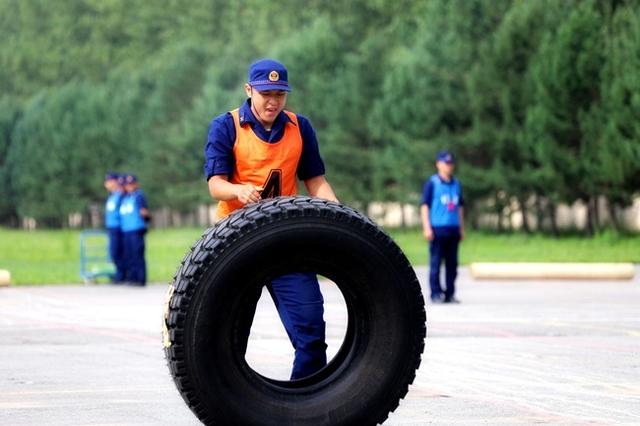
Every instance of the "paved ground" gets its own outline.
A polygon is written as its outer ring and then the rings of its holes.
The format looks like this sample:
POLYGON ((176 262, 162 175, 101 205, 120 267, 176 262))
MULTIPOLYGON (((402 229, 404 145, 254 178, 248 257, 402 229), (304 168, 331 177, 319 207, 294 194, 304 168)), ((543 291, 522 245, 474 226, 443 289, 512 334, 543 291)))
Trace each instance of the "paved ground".
MULTIPOLYGON (((459 282, 460 305, 428 305, 428 336, 423 362, 409 394, 385 424, 396 425, 443 425, 506 424, 625 425, 640 424, 640 279, 622 282, 474 282, 463 268, 459 282)), ((165 366, 160 340, 160 315, 167 286, 157 284, 144 289, 103 286, 0 288, 0 425, 198 425, 176 390, 165 366)), ((273 377, 287 376, 291 356, 286 338, 269 299, 262 300, 257 315, 260 328, 253 331, 248 354, 249 362, 258 370, 273 377)), ((331 351, 335 351, 344 330, 345 315, 340 296, 332 284, 324 284, 331 351)), ((417 269, 422 280, 426 270, 417 269)))

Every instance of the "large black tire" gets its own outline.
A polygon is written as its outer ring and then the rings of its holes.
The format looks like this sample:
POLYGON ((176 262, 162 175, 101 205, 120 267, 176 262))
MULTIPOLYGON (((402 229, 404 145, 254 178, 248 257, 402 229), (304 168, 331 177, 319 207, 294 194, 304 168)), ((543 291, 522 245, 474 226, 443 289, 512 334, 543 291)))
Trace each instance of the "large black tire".
POLYGON ((235 212, 207 231, 185 256, 170 288, 164 316, 165 353, 169 368, 179 391, 190 408, 203 423, 213 425, 371 425, 383 422, 406 394, 421 360, 426 332, 424 301, 416 275, 403 253, 391 238, 366 217, 352 209, 337 203, 305 197, 280 197, 253 204, 235 212), (310 377, 294 381, 279 381, 264 377, 250 368, 244 358, 243 336, 249 326, 255 305, 249 302, 269 280, 286 272, 316 272, 334 281, 340 289, 347 305, 348 323, 344 341, 337 354, 324 369, 310 377))

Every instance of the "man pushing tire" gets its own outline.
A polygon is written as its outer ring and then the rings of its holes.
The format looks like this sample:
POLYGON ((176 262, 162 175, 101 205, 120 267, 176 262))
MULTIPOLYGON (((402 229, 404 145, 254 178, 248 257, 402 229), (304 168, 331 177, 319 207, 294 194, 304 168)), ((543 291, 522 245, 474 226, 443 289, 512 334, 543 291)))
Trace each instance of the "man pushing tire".
POLYGON ((340 204, 326 179, 314 130, 306 118, 284 110, 289 90, 287 69, 279 62, 267 59, 251 64, 245 89, 248 98, 244 105, 212 120, 205 152, 205 171, 211 196, 218 201, 219 223, 207 232, 186 257, 174 281, 165 313, 165 346, 170 368, 184 399, 203 422, 214 424, 333 424, 363 424, 382 421, 405 393, 419 363, 425 334, 425 316, 421 292, 413 270, 397 246, 367 218, 340 204), (280 382, 260 376, 247 365, 244 357, 255 310, 263 285, 268 288, 295 352, 290 382, 280 382), (317 279, 318 273, 335 281, 343 293, 349 316, 347 336, 338 354, 327 366, 323 299, 317 279), (280 197, 296 195, 296 177, 303 181, 312 198, 280 197), (388 382, 372 383, 385 376, 388 382))

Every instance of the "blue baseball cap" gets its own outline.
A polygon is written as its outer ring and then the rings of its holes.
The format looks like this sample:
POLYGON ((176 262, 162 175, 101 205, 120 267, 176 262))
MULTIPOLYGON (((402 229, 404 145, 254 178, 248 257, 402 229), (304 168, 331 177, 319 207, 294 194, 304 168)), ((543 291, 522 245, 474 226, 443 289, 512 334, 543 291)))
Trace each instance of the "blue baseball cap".
POLYGON ((104 179, 105 181, 112 180, 117 180, 120 178, 120 174, 115 172, 109 172, 105 174, 105 178, 104 179))
POLYGON ((436 161, 441 161, 446 163, 451 164, 455 163, 455 158, 451 152, 444 150, 440 151, 439 151, 436 157, 436 161))
POLYGON ((137 176, 132 174, 127 174, 126 176, 125 174, 124 183, 126 184, 137 183, 138 181, 137 176))
POLYGON ((248 73, 248 84, 252 87, 259 91, 278 90, 291 91, 288 82, 288 72, 284 65, 272 59, 261 59, 250 65, 248 73))

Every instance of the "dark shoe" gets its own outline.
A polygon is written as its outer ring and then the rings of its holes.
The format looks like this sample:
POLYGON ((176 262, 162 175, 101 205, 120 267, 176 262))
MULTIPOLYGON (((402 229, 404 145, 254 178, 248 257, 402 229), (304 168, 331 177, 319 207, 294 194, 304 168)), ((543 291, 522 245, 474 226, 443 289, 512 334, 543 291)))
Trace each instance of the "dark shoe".
POLYGON ((458 304, 461 302, 453 296, 450 297, 446 298, 445 298, 443 302, 444 303, 458 304))
POLYGON ((441 304, 445 302, 445 301, 442 295, 438 295, 436 296, 432 296, 431 299, 431 303, 436 304, 441 304))

